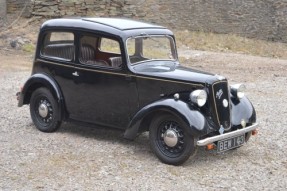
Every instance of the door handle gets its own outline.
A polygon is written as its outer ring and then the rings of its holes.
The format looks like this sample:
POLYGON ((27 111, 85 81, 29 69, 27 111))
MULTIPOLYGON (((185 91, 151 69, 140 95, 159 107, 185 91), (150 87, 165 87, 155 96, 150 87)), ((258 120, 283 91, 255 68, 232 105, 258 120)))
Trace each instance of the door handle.
POLYGON ((74 76, 77 76, 78 78, 79 74, 76 70, 75 72, 71 74, 74 76))

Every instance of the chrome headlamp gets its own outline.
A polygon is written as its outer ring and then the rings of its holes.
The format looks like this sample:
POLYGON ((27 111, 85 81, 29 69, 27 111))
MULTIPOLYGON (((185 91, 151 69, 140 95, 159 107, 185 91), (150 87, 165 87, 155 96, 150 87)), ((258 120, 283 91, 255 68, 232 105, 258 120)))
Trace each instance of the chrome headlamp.
POLYGON ((204 106, 207 100, 207 94, 205 90, 196 90, 192 92, 191 91, 190 97, 191 101, 196 104, 200 107, 204 106))
POLYGON ((234 84, 236 85, 232 85, 231 88, 231 94, 235 97, 239 99, 243 98, 245 94, 244 93, 246 89, 246 88, 244 84, 234 84))

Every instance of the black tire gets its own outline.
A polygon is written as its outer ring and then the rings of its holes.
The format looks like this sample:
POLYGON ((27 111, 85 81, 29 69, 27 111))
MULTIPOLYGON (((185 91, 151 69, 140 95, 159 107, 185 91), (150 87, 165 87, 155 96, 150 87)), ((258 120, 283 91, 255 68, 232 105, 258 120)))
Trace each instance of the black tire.
POLYGON ((164 163, 174 165, 179 165, 185 162, 191 155, 195 155, 197 148, 194 144, 194 140, 193 136, 188 133, 188 125, 181 120, 175 116, 168 114, 164 114, 154 118, 150 126, 149 134, 150 144, 152 149, 158 158, 164 163), (165 142, 164 138, 168 130, 177 135, 176 142, 169 145, 165 142))
POLYGON ((34 124, 35 124, 36 128, 43 132, 53 132, 57 130, 60 127, 61 123, 60 113, 58 105, 55 99, 51 93, 47 88, 37 88, 32 94, 30 101, 30 114, 34 124))

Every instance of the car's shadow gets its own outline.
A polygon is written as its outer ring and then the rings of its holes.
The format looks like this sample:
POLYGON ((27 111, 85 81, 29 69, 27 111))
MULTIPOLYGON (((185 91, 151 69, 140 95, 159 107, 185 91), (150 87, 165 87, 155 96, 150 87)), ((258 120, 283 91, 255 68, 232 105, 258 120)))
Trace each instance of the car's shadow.
MULTIPOLYGON (((153 153, 149 145, 149 137, 147 132, 139 135, 134 141, 128 140, 123 137, 124 132, 123 130, 115 129, 99 126, 82 126, 70 123, 66 123, 61 126, 61 128, 56 132, 61 133, 66 133, 71 134, 82 137, 94 139, 100 141, 105 141, 109 143, 115 143, 123 145, 131 149, 132 153, 140 158, 144 157, 153 158, 153 160, 156 160, 156 156, 153 153)), ((195 155, 183 164, 183 166, 204 166, 211 162, 214 163, 214 162, 222 160, 229 157, 231 161, 237 155, 235 151, 228 151, 227 153, 219 154, 214 151, 206 151, 204 147, 199 147, 195 155)))
POLYGON ((66 133, 73 134, 88 138, 93 138, 99 140, 104 139, 102 140, 111 141, 120 141, 123 136, 124 131, 117 129, 112 129, 108 127, 99 126, 93 125, 86 126, 70 123, 63 123, 57 132, 62 133, 66 133))
POLYGON ((110 128, 108 127, 90 125, 88 126, 84 126, 76 124, 70 123, 64 123, 57 132, 60 133, 65 133, 72 134, 77 136, 81 136, 87 138, 95 139, 99 141, 103 141, 116 143, 120 144, 125 145, 131 148, 135 148, 138 150, 143 150, 150 151, 148 135, 148 133, 144 133, 137 136, 135 140, 129 140, 124 138, 124 130, 110 128))

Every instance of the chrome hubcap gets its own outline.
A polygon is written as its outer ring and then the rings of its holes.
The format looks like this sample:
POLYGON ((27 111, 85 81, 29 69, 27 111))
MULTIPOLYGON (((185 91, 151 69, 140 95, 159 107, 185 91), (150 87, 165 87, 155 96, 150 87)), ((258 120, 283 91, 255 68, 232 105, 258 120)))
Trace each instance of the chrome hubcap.
POLYGON ((39 110, 39 114, 42 118, 46 118, 48 115, 48 108, 46 104, 42 103, 39 105, 38 112, 39 110))
POLYGON ((172 121, 168 120, 162 122, 159 127, 157 137, 158 135, 158 141, 157 143, 160 150, 163 154, 169 157, 177 157, 181 155, 185 148, 184 139, 184 131, 176 121, 172 121))
POLYGON ((167 146, 172 147, 176 146, 178 142, 178 136, 176 132, 172 129, 168 129, 164 134, 163 139, 164 137, 164 141, 167 146))

